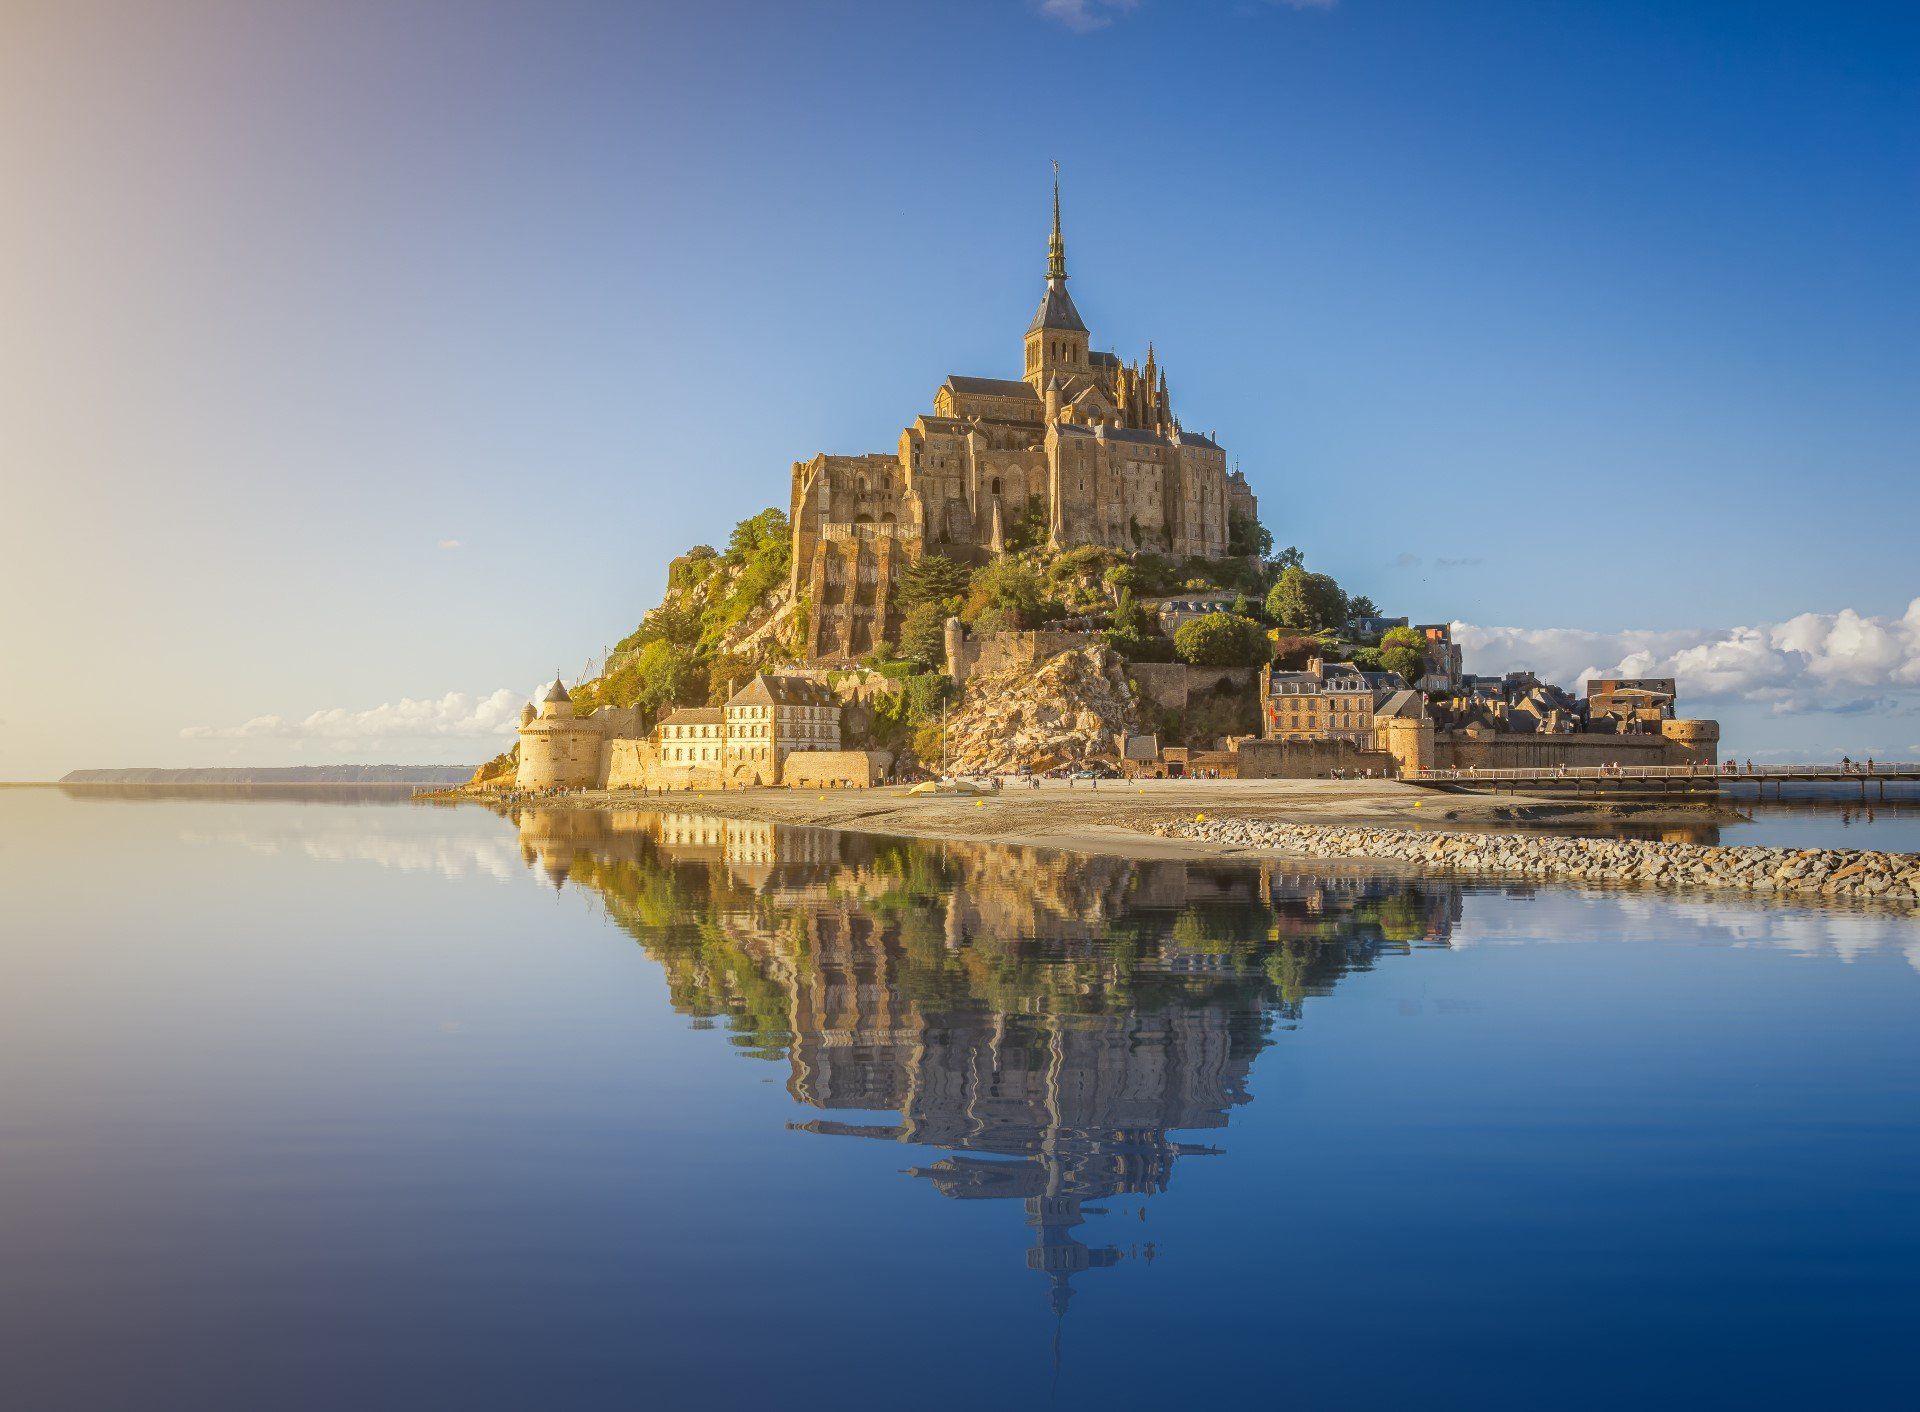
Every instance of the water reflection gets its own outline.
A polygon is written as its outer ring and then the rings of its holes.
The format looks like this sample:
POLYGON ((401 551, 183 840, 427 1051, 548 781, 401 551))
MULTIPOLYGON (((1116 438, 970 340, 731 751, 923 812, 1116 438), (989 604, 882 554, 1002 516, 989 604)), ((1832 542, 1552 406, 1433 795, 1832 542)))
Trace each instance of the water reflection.
POLYGON ((1275 1028, 1297 1023, 1304 1003, 1389 952, 1446 944, 1461 913, 1461 889, 1444 882, 1064 855, 1004 845, 920 844, 676 813, 531 810, 516 816, 524 859, 560 888, 569 882, 598 894, 610 916, 665 969, 674 1006, 701 1024, 723 1025, 750 1056, 785 1064, 790 1097, 825 1114, 889 1114, 886 1122, 822 1116, 793 1125, 814 1134, 918 1144, 953 1154, 907 1171, 949 1199, 1018 1202, 1034 1234, 1027 1265, 1045 1278, 1050 1308, 1065 1312, 1075 1275, 1154 1254, 1152 1243, 1087 1244, 1075 1235, 1097 1202, 1164 1192, 1178 1159, 1219 1151, 1173 1135, 1225 1128, 1230 1109, 1248 1102, 1247 1073, 1275 1028))

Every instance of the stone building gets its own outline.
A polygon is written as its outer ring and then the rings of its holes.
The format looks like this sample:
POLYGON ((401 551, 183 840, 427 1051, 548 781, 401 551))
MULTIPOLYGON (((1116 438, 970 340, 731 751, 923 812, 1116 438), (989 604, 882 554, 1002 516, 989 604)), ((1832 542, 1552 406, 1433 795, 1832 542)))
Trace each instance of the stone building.
POLYGON ((841 705, 832 691, 821 683, 802 676, 760 674, 730 698, 724 710, 727 765, 736 776, 751 775, 768 784, 780 779, 785 758, 796 751, 839 752, 841 745, 841 705))
POLYGON ((671 765, 718 770, 722 768, 725 751, 725 714, 722 707, 677 708, 661 719, 654 732, 661 761, 671 765))
POLYGON ((523 708, 518 729, 518 756, 514 785, 521 789, 598 788, 607 777, 613 740, 640 734, 640 713, 635 709, 603 707, 583 717, 577 715, 572 700, 562 682, 556 677, 537 708, 532 703, 523 708))
POLYGON ((1364 672, 1350 662, 1330 662, 1312 657, 1304 671, 1284 671, 1269 666, 1261 672, 1263 737, 1278 740, 1341 739, 1370 749, 1373 740, 1375 710, 1406 685, 1394 672, 1364 672))
POLYGON ((612 789, 700 789, 760 787, 779 784, 868 785, 883 779, 891 762, 883 753, 841 749, 842 703, 830 686, 806 675, 762 673, 732 694, 724 707, 680 708, 662 719, 650 737, 615 741, 602 782, 612 789))
POLYGON ((1662 721, 1673 719, 1678 684, 1674 678, 1641 679, 1592 678, 1586 683, 1586 704, 1589 721, 1593 729, 1610 729, 1622 733, 1659 733, 1662 721))
POLYGON ((951 375, 935 391, 932 414, 915 417, 891 453, 816 456, 791 468, 792 592, 809 598, 808 654, 812 660, 849 661, 898 636, 893 584, 903 565, 927 551, 974 563, 1027 543, 1150 551, 1176 556, 1226 556, 1232 519, 1257 520, 1256 498, 1213 437, 1184 428, 1172 411, 1166 374, 1150 346, 1143 364, 1123 364, 1114 353, 1091 349, 1088 328, 1069 294, 1056 181, 1045 290, 1024 339, 1023 374, 1017 380, 951 375))

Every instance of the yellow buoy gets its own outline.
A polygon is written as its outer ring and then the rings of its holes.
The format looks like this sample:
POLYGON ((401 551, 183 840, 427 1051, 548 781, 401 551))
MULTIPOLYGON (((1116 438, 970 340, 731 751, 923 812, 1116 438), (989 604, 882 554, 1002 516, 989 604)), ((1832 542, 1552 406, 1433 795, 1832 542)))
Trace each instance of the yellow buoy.
POLYGON ((976 800, 976 808, 983 808, 985 805, 985 800, 976 800))
POLYGON ((1194 823, 1201 823, 1205 822, 1205 815, 1202 813, 1197 813, 1194 817, 1194 823))

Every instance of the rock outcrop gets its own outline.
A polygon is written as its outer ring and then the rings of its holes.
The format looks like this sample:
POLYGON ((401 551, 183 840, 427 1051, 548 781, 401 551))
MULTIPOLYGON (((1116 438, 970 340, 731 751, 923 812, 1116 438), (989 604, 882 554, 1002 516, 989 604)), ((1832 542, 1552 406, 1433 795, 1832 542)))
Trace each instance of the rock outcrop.
POLYGON ((1034 667, 970 676, 963 697, 946 722, 946 767, 957 773, 1009 773, 1024 769, 1042 771, 1116 757, 1123 736, 1136 723, 1135 702, 1119 657, 1103 644, 1061 653, 1034 667))

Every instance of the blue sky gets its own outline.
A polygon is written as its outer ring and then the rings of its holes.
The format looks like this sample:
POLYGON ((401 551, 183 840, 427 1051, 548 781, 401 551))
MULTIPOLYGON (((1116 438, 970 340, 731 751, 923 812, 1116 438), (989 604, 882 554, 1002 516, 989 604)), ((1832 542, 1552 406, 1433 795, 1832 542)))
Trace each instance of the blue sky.
POLYGON ((1683 703, 1725 719, 1734 752, 1920 753, 1920 578, 1911 546, 1920 500, 1920 16, 1910 4, 1194 0, 940 4, 23 3, 0 17, 0 308, 0 468, 10 512, 0 524, 0 778, 94 765, 478 758, 496 748, 488 700, 601 653, 658 598, 669 556, 786 497, 790 463, 819 451, 886 450, 948 372, 1013 375, 1044 265, 1048 160, 1061 161, 1070 270, 1096 343, 1134 357, 1153 339, 1186 424, 1215 431, 1252 480, 1275 535, 1390 611, 1471 624, 1470 669, 1532 660, 1558 676, 1637 659, 1683 670, 1683 703))

